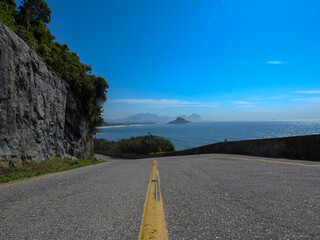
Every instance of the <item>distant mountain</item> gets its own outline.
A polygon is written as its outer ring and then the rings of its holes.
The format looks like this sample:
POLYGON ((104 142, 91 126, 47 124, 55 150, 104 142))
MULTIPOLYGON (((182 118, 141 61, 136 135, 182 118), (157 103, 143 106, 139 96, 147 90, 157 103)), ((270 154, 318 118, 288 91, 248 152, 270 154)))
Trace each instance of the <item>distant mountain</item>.
MULTIPOLYGON (((126 118, 117 119, 113 120, 105 120, 106 123, 144 123, 148 122, 161 123, 166 123, 175 119, 174 117, 166 116, 159 116, 155 114, 145 113, 140 113, 128 117, 126 118)), ((194 122, 198 122, 202 121, 202 120, 199 114, 193 113, 193 114, 189 116, 183 115, 179 117, 181 117, 189 121, 194 122)))
POLYGON ((195 113, 193 113, 193 114, 187 117, 186 119, 192 122, 199 122, 203 121, 200 116, 201 115, 199 115, 195 113))
POLYGON ((164 123, 170 121, 174 119, 173 117, 165 116, 159 116, 155 114, 145 113, 138 113, 140 114, 133 115, 126 118, 119 119, 113 120, 106 120, 107 123, 115 123, 113 122, 122 123, 138 123, 149 122, 164 123))
POLYGON ((185 118, 177 117, 177 119, 173 121, 168 122, 168 124, 186 124, 191 123, 191 122, 184 119, 185 118))
POLYGON ((193 114, 189 116, 183 115, 180 116, 180 117, 192 122, 199 122, 203 121, 200 116, 201 115, 199 115, 195 113, 193 113, 193 114))

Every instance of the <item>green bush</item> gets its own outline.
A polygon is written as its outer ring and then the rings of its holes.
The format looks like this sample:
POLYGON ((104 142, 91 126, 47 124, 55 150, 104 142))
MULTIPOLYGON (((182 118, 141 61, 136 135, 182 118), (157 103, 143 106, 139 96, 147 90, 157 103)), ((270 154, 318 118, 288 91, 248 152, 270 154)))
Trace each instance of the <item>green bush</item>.
POLYGON ((128 139, 124 139, 117 141, 119 142, 110 141, 103 139, 94 139, 94 152, 100 152, 114 154, 128 153, 139 154, 148 154, 157 153, 170 152, 175 150, 173 144, 167 139, 149 134, 149 135, 138 137, 132 137, 128 139))

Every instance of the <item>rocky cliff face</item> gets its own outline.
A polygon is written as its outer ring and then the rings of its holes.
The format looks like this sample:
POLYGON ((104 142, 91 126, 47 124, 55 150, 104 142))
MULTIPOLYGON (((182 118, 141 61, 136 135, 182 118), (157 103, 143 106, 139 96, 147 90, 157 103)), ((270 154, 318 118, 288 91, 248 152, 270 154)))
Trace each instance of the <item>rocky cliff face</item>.
POLYGON ((57 77, 28 45, 7 27, 0 22, 0 161, 8 163, 26 159, 32 159, 36 161, 40 161, 52 156, 66 156, 85 157, 88 134, 86 126, 86 120, 78 106, 72 93, 67 84, 57 77))

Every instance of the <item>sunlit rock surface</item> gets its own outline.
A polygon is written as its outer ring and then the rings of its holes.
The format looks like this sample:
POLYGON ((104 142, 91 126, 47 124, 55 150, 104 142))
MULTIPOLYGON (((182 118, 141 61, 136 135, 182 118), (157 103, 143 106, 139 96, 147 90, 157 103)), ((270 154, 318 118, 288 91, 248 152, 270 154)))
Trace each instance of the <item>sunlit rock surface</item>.
POLYGON ((58 77, 52 72, 41 58, 20 38, 8 28, 0 22, 0 161, 5 162, 15 162, 20 160, 31 159, 36 161, 40 161, 52 156, 67 156, 84 157, 86 154, 86 148, 88 132, 86 126, 86 120, 78 106, 72 93, 67 84, 58 77))

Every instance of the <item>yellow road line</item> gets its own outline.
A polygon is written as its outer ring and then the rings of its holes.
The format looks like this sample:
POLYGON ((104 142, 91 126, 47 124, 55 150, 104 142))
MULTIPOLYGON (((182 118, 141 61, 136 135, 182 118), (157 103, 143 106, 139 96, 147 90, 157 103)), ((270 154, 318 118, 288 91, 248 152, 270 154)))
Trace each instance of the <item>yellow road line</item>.
POLYGON ((271 160, 262 159, 250 158, 243 158, 227 157, 227 159, 241 160, 252 161, 267 162, 281 164, 293 165, 307 167, 320 167, 320 164, 316 165, 307 164, 297 163, 290 162, 286 162, 271 160))
POLYGON ((78 168, 68 170, 59 172, 57 173, 49 174, 38 177, 37 177, 30 179, 22 181, 11 183, 4 185, 0 185, 0 188, 4 187, 11 186, 24 183, 33 181, 46 178, 48 177, 55 176, 66 173, 76 170, 82 169, 93 166, 95 165, 89 165, 91 166, 86 166, 78 168))
POLYGON ((159 172, 157 168, 157 163, 155 159, 153 159, 153 165, 152 170, 145 201, 143 217, 140 230, 139 236, 139 240, 148 239, 168 239, 164 212, 163 201, 160 189, 160 177, 159 172))

